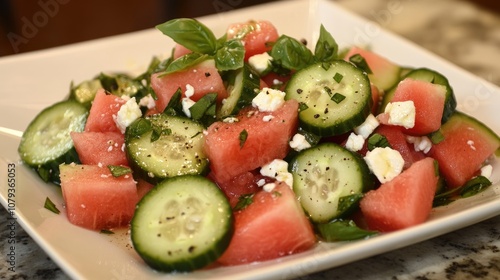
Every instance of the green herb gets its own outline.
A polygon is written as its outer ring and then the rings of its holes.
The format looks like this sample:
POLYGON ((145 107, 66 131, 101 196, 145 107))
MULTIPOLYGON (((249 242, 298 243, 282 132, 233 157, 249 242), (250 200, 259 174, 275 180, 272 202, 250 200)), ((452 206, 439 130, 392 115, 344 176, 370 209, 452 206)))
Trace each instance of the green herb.
POLYGON ((387 147, 391 147, 390 143, 389 142, 385 136, 377 133, 374 133, 373 135, 368 138, 368 140, 367 147, 369 151, 373 151, 372 150, 378 147, 383 148, 387 147))
POLYGON ((112 231, 107 229, 101 229, 100 232, 102 234, 108 234, 106 235, 116 234, 112 231))
POLYGON ((107 166, 111 173, 113 177, 119 177, 128 174, 132 173, 132 171, 129 167, 116 165, 109 165, 107 166))
POLYGON ((348 216, 352 213, 357 209, 359 205, 359 201, 363 198, 363 194, 359 193, 354 194, 340 197, 338 201, 338 213, 342 213, 342 217, 348 216))
POLYGON ((303 102, 300 102, 299 105, 299 112, 301 112, 309 108, 307 104, 303 102))
POLYGON ((455 201, 458 199, 463 198, 469 197, 477 194, 483 191, 487 188, 492 185, 492 182, 484 176, 477 176, 466 182, 463 186, 449 190, 449 191, 441 193, 435 196, 433 202, 433 207, 443 206, 455 201))
MULTIPOLYGON (((194 104, 189 109, 191 116, 192 119, 197 121, 204 117, 207 113, 211 113, 210 108, 216 104, 217 93, 210 93, 205 95, 201 98, 194 104)), ((211 114, 210 116, 212 117, 215 115, 211 114)))
POLYGON ((327 242, 344 241, 348 241, 355 240, 370 237, 379 233, 375 231, 364 230, 360 228, 351 220, 335 220, 331 222, 323 224, 317 224, 316 226, 321 237, 327 242))
POLYGON ((342 81, 343 77, 343 75, 339 73, 336 73, 333 78, 337 83, 340 83, 342 81))
POLYGON ((158 25, 155 27, 160 31, 171 38, 177 43, 196 53, 214 55, 217 49, 217 39, 211 30, 203 24, 195 19, 185 18, 180 18, 178 19, 174 19, 158 25))
POLYGON ((52 212, 59 215, 60 211, 56 206, 50 199, 51 198, 47 197, 46 198, 44 205, 44 208, 47 209, 52 212))
POLYGON ((338 57, 338 45, 330 33, 325 29, 322 24, 320 27, 320 34, 317 42, 315 48, 314 54, 317 61, 322 62, 330 62, 334 60, 338 57))
POLYGON ((251 204, 253 203, 253 198, 254 194, 243 194, 245 195, 241 195, 238 199, 238 201, 237 203, 233 209, 235 211, 243 210, 251 204))
POLYGON ((236 70, 243 67, 244 63, 245 51, 242 41, 233 39, 225 42, 221 45, 223 46, 217 50, 215 57, 216 68, 220 71, 236 70))
POLYGON ((127 132, 125 135, 126 137, 125 142, 127 142, 131 139, 134 138, 138 138, 145 133, 150 131, 153 129, 152 126, 151 122, 147 119, 141 117, 136 120, 128 127, 127 128, 127 132))
POLYGON ((270 54, 273 59, 273 63, 275 63, 286 69, 291 70, 298 70, 303 68, 309 65, 314 62, 314 57, 311 51, 299 41, 295 39, 285 35, 281 35, 275 43, 272 49, 270 54))
POLYGON ((331 89, 327 86, 324 86, 324 89, 328 95, 332 98, 333 98, 333 94, 331 89))
POLYGON ((150 142, 154 142, 158 140, 162 135, 168 135, 172 134, 172 130, 169 128, 164 128, 157 126, 153 126, 152 128, 152 132, 150 140, 150 142))
POLYGON ((356 67, 360 68, 360 69, 368 74, 372 74, 372 72, 368 64, 364 58, 359 54, 355 54, 349 58, 349 61, 356 65, 356 67))
POLYGON ((464 198, 472 196, 477 194, 483 191, 488 187, 492 185, 492 182, 487 178, 483 176, 478 176, 474 178, 465 183, 461 188, 459 192, 460 196, 464 198))
POLYGON ((183 115, 182 100, 182 91, 180 87, 179 87, 170 100, 163 112, 165 114, 172 116, 183 115))
POLYGON ((343 95, 339 93, 335 93, 331 98, 331 100, 338 104, 343 101, 346 97, 343 95))
POLYGON ((241 149, 243 147, 246 141, 248 136, 248 132, 244 129, 240 132, 239 136, 240 146, 241 149))
POLYGON ((194 53, 189 53, 178 58, 170 63, 163 73, 161 73, 160 76, 176 72, 181 71, 190 67, 198 64, 210 58, 209 57, 209 56, 205 54, 196 53, 192 52, 194 53))

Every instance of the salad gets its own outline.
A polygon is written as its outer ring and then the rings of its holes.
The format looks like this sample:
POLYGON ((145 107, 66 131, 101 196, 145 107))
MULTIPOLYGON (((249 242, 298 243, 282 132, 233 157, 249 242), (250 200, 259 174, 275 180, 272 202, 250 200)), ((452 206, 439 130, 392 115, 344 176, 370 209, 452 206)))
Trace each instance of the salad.
POLYGON ((45 180, 61 186, 68 218, 71 223, 88 229, 108 232, 119 227, 129 227, 133 247, 146 264, 159 271, 191 271, 215 265, 234 265, 267 260, 311 249, 318 242, 350 241, 410 227, 425 222, 433 208, 478 193, 491 185, 489 160, 500 148, 500 138, 480 121, 457 110, 453 89, 444 75, 428 68, 410 68, 399 65, 359 46, 340 49, 332 35, 322 26, 313 50, 303 41, 279 33, 272 23, 265 21, 251 21, 230 25, 222 37, 217 38, 213 32, 197 20, 180 18, 162 24, 156 27, 177 43, 167 60, 153 58, 147 71, 136 77, 121 73, 103 73, 72 87, 69 97, 43 110, 28 126, 19 145, 19 156, 45 180))

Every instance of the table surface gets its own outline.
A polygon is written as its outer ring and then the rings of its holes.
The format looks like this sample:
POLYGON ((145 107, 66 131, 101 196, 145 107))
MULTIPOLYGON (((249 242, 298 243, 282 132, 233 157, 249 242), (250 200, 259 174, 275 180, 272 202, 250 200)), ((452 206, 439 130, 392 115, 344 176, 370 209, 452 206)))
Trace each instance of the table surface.
MULTIPOLYGON (((437 1, 425 0, 415 1, 403 0, 377 1, 354 0, 337 0, 339 4, 365 17, 437 54, 463 68, 495 84, 500 86, 500 14, 482 8, 463 0, 447 0, 437 1), (396 2, 403 8, 398 9, 398 13, 387 14, 388 6, 396 2)), ((500 279, 500 215, 483 222, 407 247, 335 268, 298 278, 303 280, 330 279, 500 279)), ((1 236, 0 241, 0 279, 68 279, 66 275, 19 226, 16 235, 18 260, 16 273, 10 273, 5 265, 8 231, 8 227, 2 227, 0 231, 1 236)), ((0 210, 0 220, 6 221, 8 217, 6 210, 0 210)))

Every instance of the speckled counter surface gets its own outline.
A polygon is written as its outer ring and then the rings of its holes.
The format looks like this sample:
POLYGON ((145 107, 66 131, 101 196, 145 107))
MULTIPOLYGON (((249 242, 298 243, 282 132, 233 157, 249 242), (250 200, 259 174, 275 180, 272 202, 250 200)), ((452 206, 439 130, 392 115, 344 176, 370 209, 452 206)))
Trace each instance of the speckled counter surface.
MULTIPOLYGON (((341 5, 409 39, 465 69, 495 84, 500 86, 500 15, 484 10, 468 2, 459 0, 392 0, 388 1, 338 0, 341 5)), ((500 279, 500 215, 469 227, 414 245, 336 268, 299 278, 304 280, 329 279, 500 279)), ((0 210, 0 219, 5 226, 0 229, 0 279, 68 279, 64 273, 18 225, 16 228, 16 273, 8 271, 8 239, 10 231, 7 223, 9 215, 5 210, 0 210)))

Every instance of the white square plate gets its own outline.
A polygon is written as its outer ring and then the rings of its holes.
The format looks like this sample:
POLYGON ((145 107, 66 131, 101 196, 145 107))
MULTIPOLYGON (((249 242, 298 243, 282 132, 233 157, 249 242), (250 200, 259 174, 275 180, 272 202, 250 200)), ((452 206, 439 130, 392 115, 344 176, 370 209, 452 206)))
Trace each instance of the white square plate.
MULTIPOLYGON (((349 243, 322 243, 307 252, 266 262, 236 267, 218 267, 187 274, 159 274, 148 268, 129 245, 126 230, 109 236, 70 225, 64 214, 55 215, 42 207, 47 196, 60 208, 64 209, 60 188, 42 182, 35 174, 20 163, 17 153, 19 138, 15 132, 4 128, 22 131, 39 111, 66 96, 71 81, 78 83, 103 71, 126 71, 137 74, 144 69, 154 55, 167 56, 174 43, 158 31, 153 29, 144 31, 36 52, 0 58, 0 72, 3 76, 0 91, 0 178, 7 179, 7 164, 16 164, 16 181, 15 204, 15 212, 19 223, 62 269, 72 278, 99 279, 173 279, 206 278, 219 279, 260 278, 265 279, 290 278, 341 265, 422 241, 481 221, 500 214, 500 187, 498 183, 500 176, 498 160, 494 161, 493 187, 474 197, 462 200, 434 210, 429 221, 418 226, 366 240, 349 243)), ((500 130, 500 124, 495 116, 500 99, 500 89, 489 83, 476 77, 402 39, 383 30, 375 24, 364 20, 346 11, 330 1, 318 0, 304 1, 299 0, 278 2, 199 18, 218 35, 222 35, 229 23, 245 21, 251 19, 266 19, 271 21, 281 33, 315 42, 321 23, 331 32, 342 48, 353 44, 370 45, 374 51, 402 65, 433 68, 448 77, 458 99, 459 109, 474 116, 488 125, 498 134, 500 130)), ((0 190, 1 203, 5 208, 9 207, 7 187, 3 184, 0 190)))

